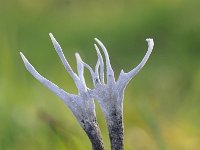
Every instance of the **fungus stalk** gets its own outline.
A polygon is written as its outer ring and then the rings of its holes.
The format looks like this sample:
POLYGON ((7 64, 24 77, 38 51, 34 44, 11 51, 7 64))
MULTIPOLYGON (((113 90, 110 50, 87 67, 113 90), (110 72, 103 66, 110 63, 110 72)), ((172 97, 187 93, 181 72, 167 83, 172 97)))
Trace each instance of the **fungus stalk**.
POLYGON ((54 47, 60 58, 65 68, 70 75, 74 81, 78 89, 79 95, 70 94, 66 92, 53 83, 42 76, 38 73, 21 52, 20 53, 25 65, 26 69, 39 81, 63 100, 73 113, 77 119, 79 123, 86 133, 91 141, 93 150, 103 150, 104 148, 103 142, 100 130, 97 122, 95 108, 94 99, 96 99, 100 106, 102 110, 105 117, 108 128, 111 146, 111 150, 124 150, 124 137, 123 114, 123 103, 124 91, 127 85, 132 78, 142 69, 149 57, 153 49, 154 44, 153 39, 146 39, 148 44, 148 48, 147 52, 141 62, 133 69, 127 73, 122 70, 116 82, 115 79, 114 72, 111 65, 108 53, 105 47, 101 41, 96 38, 95 39, 98 45, 94 45, 97 53, 98 59, 94 71, 88 64, 83 61, 78 53, 75 54, 77 62, 78 75, 75 73, 73 71, 66 59, 64 55, 60 46, 51 33, 50 32, 50 36, 53 43, 54 47), (85 81, 84 74, 84 66, 90 71, 94 86, 94 88, 92 89, 87 88, 85 81), (102 49, 105 59, 105 66, 104 63, 103 58, 99 49, 98 46, 102 49), (104 78, 104 74, 106 75, 107 83, 105 83, 104 78), (107 71, 104 73, 104 69, 107 71))
MULTIPOLYGON (((142 69, 149 57, 153 49, 154 44, 153 39, 146 39, 146 40, 148 44, 148 48, 147 52, 142 60, 139 65, 134 68, 134 69, 127 73, 126 73, 122 70, 117 81, 115 81, 114 73, 110 63, 110 61, 108 53, 105 47, 102 42, 95 38, 96 41, 101 48, 105 56, 106 64, 106 70, 107 84, 104 83, 103 70, 102 66, 104 66, 101 54, 96 44, 95 46, 100 64, 100 71, 102 78, 97 80, 94 76, 92 76, 95 81, 94 87, 95 87, 91 92, 92 97, 94 97, 98 102, 104 114, 107 123, 112 150, 123 150, 124 148, 124 136, 123 115, 123 103, 124 91, 129 81, 142 69)), ((93 73, 91 72, 91 74, 95 74, 93 73)))

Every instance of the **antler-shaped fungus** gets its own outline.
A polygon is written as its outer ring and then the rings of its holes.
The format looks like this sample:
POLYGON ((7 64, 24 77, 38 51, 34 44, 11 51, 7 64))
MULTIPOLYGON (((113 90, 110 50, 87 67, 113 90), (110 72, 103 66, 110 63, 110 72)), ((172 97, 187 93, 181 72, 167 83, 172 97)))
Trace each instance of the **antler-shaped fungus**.
POLYGON ((82 62, 81 64, 81 59, 77 53, 76 55, 77 63, 78 75, 75 73, 73 71, 69 64, 65 58, 65 57, 60 46, 51 33, 50 32, 50 36, 53 43, 54 47, 60 58, 65 68, 70 75, 74 81, 78 90, 79 94, 78 95, 70 94, 66 92, 62 89, 56 85, 39 74, 35 69, 28 61, 22 53, 20 51, 20 54, 22 58, 26 68, 35 78, 50 90, 63 100, 73 113, 74 115, 77 119, 79 123, 86 133, 91 141, 93 150, 104 150, 104 147, 102 138, 96 117, 95 107, 93 99, 90 95, 86 86, 84 76, 83 77, 84 69, 82 62))
MULTIPOLYGON (((101 69, 100 74, 101 72, 101 81, 97 83, 96 83, 94 88, 91 92, 92 97, 96 99, 100 105, 106 119, 107 125, 108 125, 109 135, 111 143, 111 149, 114 150, 123 150, 124 146, 123 140, 124 138, 123 116, 123 100, 124 92, 125 88, 128 83, 142 68, 145 64, 149 57, 153 49, 154 44, 153 39, 147 39, 148 45, 148 50, 142 61, 141 61, 139 65, 129 72, 125 74, 123 70, 122 70, 117 81, 115 83, 115 79, 113 70, 111 66, 109 56, 107 51, 105 47, 102 42, 95 38, 96 41, 102 49, 105 56, 106 64, 106 68, 107 84, 104 84, 103 67, 103 60, 98 48, 96 44, 95 46, 99 60, 101 69)), ((91 72, 92 75, 93 71, 89 71, 91 72)), ((95 80, 93 76, 92 76, 94 81, 95 80)))
POLYGON ((89 65, 82 61, 80 56, 77 52, 76 55, 78 74, 74 73, 66 59, 64 55, 60 46, 51 33, 50 32, 50 36, 54 46, 65 68, 73 79, 79 91, 79 95, 70 94, 66 92, 50 81, 41 76, 28 61, 22 53, 20 52, 22 58, 28 71, 38 80, 45 86, 51 90, 63 100, 71 110, 90 139, 92 143, 93 149, 98 150, 104 149, 102 138, 96 119, 95 107, 93 99, 94 97, 98 102, 103 112, 107 123, 111 145, 112 150, 124 150, 124 138, 123 115, 123 103, 124 91, 129 81, 142 69, 149 57, 153 49, 154 44, 153 39, 145 39, 148 43, 148 50, 144 57, 138 66, 137 66, 132 70, 130 72, 126 73, 122 70, 117 81, 115 81, 114 72, 111 65, 108 53, 105 47, 101 41, 95 38, 95 40, 101 48, 105 56, 106 66, 106 74, 107 82, 105 85, 104 78, 104 63, 103 58, 97 45, 94 45, 97 53, 98 59, 94 71, 89 65), (84 66, 90 71, 93 81, 94 89, 90 90, 86 87, 85 80, 83 75, 84 71, 84 66))

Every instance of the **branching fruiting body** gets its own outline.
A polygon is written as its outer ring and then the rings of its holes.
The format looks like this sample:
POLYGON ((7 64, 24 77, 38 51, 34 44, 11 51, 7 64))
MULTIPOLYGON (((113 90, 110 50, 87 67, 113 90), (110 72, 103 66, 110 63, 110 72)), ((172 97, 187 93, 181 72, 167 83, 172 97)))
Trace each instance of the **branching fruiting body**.
POLYGON ((79 123, 86 133, 91 141, 93 150, 104 150, 103 142, 100 130, 97 122, 95 108, 94 99, 97 100, 102 110, 106 120, 108 128, 111 145, 112 150, 124 150, 124 137, 123 114, 123 103, 124 91, 129 81, 142 69, 149 57, 152 51, 154 44, 153 39, 147 39, 148 45, 148 50, 144 57, 138 66, 137 66, 132 70, 130 72, 126 73, 122 70, 119 76, 118 80, 115 80, 114 72, 111 66, 109 56, 107 51, 105 47, 102 42, 95 38, 95 40, 101 48, 104 54, 105 58, 105 65, 103 59, 103 58, 99 49, 97 45, 94 45, 97 53, 98 59, 94 70, 86 63, 83 61, 78 53, 75 54, 77 62, 77 68, 78 74, 74 73, 74 72, 67 61, 64 55, 60 46, 56 40, 50 32, 50 37, 55 49, 59 56, 65 68, 70 75, 74 81, 78 89, 79 95, 70 94, 65 91, 56 85, 39 74, 35 69, 28 61, 20 51, 20 54, 24 62, 26 69, 39 81, 63 100, 73 113, 77 119, 79 123), (84 74, 84 67, 86 67, 90 72, 93 80, 94 88, 92 89, 87 88, 85 81, 84 74), (104 69, 106 69, 106 78, 107 83, 105 83, 104 78, 104 69))

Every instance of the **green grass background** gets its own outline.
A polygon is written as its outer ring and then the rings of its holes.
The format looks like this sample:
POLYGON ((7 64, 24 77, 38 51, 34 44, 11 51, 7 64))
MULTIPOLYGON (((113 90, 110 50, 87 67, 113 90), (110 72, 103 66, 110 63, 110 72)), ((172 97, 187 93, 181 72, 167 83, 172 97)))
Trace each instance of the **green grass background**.
MULTIPOLYGON (((85 150, 92 149, 89 140, 70 111, 59 98, 45 88, 27 72, 19 55, 19 50, 23 53, 41 74, 55 83, 70 93, 78 93, 72 80, 63 67, 51 43, 48 33, 52 32, 61 45, 66 56, 75 71, 76 65, 74 53, 79 52, 84 60, 91 65, 95 65, 97 59, 93 44, 96 42, 92 39, 97 37, 104 43, 108 50, 113 68, 117 78, 121 69, 128 71, 137 65, 145 54, 147 47, 146 38, 150 37, 154 38, 155 46, 152 54, 146 65, 142 70, 130 83, 125 91, 124 106, 125 146, 125 150, 200 150, 200 43, 200 0, 194 0, 123 0, 42 0, 31 1, 27 0, 0 0, 0 150, 85 150)), ((109 140, 106 125, 101 111, 97 104, 97 115, 102 132, 106 148, 109 149, 109 140)), ((93 87, 88 71, 85 75, 87 79, 88 86, 93 87)))

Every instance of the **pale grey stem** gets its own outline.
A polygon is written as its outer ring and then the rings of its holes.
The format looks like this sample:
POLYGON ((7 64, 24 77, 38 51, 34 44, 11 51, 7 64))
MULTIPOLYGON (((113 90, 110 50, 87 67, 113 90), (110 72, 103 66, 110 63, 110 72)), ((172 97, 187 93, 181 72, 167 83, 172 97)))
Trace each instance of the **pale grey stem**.
POLYGON ((104 84, 104 63, 103 58, 101 54, 99 49, 96 44, 94 44, 97 54, 100 65, 100 79, 102 84, 104 84))
POLYGON ((114 82, 115 82, 114 72, 111 66, 109 56, 107 50, 101 41, 96 38, 95 37, 95 41, 99 44, 103 51, 105 56, 107 73, 107 83, 110 84, 114 82))
POLYGON ((69 98, 70 98, 70 94, 66 92, 55 84, 50 81, 39 74, 35 69, 29 62, 23 54, 24 53, 20 52, 21 57, 24 63, 27 70, 40 82, 46 87, 49 89, 62 99, 65 103, 69 104, 70 103, 69 98))
MULTIPOLYGON (((138 73, 145 64, 149 57, 152 51, 153 47, 153 39, 147 39, 148 45, 148 50, 146 54, 140 64, 134 69, 128 73, 124 73, 123 69, 120 74, 119 78, 115 84, 115 82, 111 82, 107 84, 96 87, 93 91, 93 93, 91 93, 94 97, 99 102, 100 106, 103 111, 108 127, 109 135, 111 143, 111 149, 114 150, 123 150, 124 148, 124 137, 123 116, 123 97, 124 93, 125 85, 127 85, 128 81, 138 73)), ((104 51, 105 56, 107 61, 106 64, 107 70, 112 69, 110 66, 109 57, 105 47, 101 46, 104 51)), ((108 76, 108 72, 107 73, 107 78, 108 76)))

